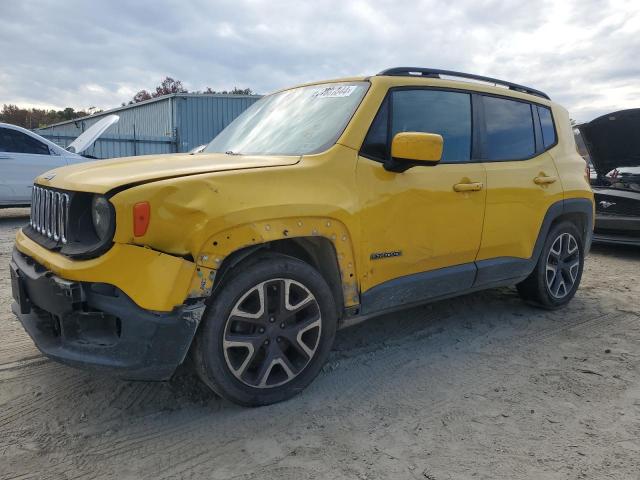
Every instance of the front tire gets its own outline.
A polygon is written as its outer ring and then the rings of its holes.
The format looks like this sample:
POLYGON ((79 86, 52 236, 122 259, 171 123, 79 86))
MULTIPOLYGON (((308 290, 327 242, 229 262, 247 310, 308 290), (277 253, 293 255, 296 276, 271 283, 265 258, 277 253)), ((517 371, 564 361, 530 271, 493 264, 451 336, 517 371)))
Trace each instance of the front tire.
POLYGON ((583 270, 584 260, 584 248, 582 236, 576 226, 570 222, 561 222, 551 228, 544 245, 534 271, 524 281, 517 285, 518 292, 523 299, 538 306, 548 309, 557 309, 567 304, 574 296, 579 286, 583 270))
POLYGON ((327 359, 335 337, 337 319, 335 302, 330 289, 319 272, 305 262, 283 255, 268 255, 232 274, 212 300, 195 340, 194 355, 196 369, 201 379, 219 395, 235 403, 246 406, 266 405, 288 399, 303 390, 316 376, 327 359))

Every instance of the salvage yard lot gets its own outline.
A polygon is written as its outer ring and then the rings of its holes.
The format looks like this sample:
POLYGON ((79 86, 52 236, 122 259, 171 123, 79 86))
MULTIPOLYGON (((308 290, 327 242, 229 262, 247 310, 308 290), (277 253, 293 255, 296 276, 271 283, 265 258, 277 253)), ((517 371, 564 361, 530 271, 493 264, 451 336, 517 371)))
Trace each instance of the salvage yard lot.
POLYGON ((587 259, 582 285, 575 299, 563 310, 552 312, 538 310, 522 303, 512 288, 492 290, 380 317, 339 332, 330 360, 320 377, 302 394, 287 402, 257 409, 244 409, 215 398, 186 371, 169 383, 137 383, 121 381, 59 365, 42 357, 10 311, 11 298, 8 265, 16 229, 27 221, 25 209, 0 209, 0 478, 240 478, 467 479, 519 479, 640 478, 640 248, 597 246, 587 259))

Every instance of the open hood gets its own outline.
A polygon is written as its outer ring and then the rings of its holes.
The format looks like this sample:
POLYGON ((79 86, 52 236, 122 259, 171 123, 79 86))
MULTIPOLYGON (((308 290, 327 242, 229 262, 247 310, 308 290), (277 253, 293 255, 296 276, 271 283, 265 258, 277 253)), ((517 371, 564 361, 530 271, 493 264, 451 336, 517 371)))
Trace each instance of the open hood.
POLYGON ((80 154, 86 150, 112 125, 119 121, 119 116, 113 114, 107 116, 94 124, 74 140, 66 149, 70 152, 80 154))
POLYGON ((597 173, 602 176, 617 168, 624 167, 633 167, 640 166, 640 108, 636 108, 610 113, 597 118, 587 123, 578 126, 593 165, 597 173))
POLYGON ((117 187, 154 181, 169 178, 225 171, 293 165, 300 161, 301 156, 267 156, 233 155, 221 153, 202 153, 198 154, 169 154, 128 157, 73 164, 46 172, 35 180, 39 184, 65 190, 105 193, 117 187))

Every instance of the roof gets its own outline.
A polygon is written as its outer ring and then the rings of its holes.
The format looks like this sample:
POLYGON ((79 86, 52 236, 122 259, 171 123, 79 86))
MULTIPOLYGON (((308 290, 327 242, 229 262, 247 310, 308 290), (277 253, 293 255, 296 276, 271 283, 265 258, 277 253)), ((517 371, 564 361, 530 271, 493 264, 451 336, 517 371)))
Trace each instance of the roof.
POLYGON ((468 83, 469 80, 474 83, 494 88, 506 89, 516 93, 520 93, 533 96, 538 97, 544 100, 551 100, 547 94, 539 90, 526 86, 495 78, 462 72, 420 67, 396 67, 383 70, 374 76, 354 77, 349 77, 321 80, 299 84, 277 90, 272 93, 277 93, 297 88, 330 83, 347 82, 369 81, 376 77, 397 77, 431 79, 460 82, 468 83))
POLYGON ((442 78, 442 76, 467 79, 492 84, 504 86, 510 90, 517 91, 544 98, 550 100, 549 96, 545 93, 536 89, 522 85, 495 78, 473 74, 448 70, 418 67, 397 67, 384 70, 376 74, 379 76, 414 76, 432 78, 442 78))
POLYGON ((94 119, 98 117, 119 112, 162 101, 177 97, 181 98, 190 97, 219 98, 261 98, 263 95, 247 95, 225 94, 188 93, 174 93, 131 104, 102 111, 98 113, 56 123, 47 125, 38 129, 42 129, 69 124, 86 120, 94 119))

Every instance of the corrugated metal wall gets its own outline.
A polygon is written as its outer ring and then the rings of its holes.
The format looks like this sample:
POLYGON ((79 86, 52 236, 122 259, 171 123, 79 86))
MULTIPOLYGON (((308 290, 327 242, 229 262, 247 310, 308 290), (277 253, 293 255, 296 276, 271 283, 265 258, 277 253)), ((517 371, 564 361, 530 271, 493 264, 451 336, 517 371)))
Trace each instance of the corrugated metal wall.
MULTIPOLYGON (((112 135, 108 131, 95 142, 93 146, 83 153, 100 159, 142 155, 172 153, 176 152, 175 142, 173 137, 158 137, 135 135, 135 139, 133 135, 112 135)), ((67 135, 36 132, 44 137, 65 148, 76 138, 74 135, 67 135)))
POLYGON ((150 102, 145 102, 107 111, 88 117, 47 127, 36 131, 40 134, 56 134, 67 135, 76 137, 96 122, 108 115, 114 113, 120 116, 120 121, 106 131, 104 137, 112 135, 133 135, 133 129, 135 124, 136 134, 151 136, 171 136, 173 127, 172 114, 172 108, 173 96, 169 96, 150 102))
POLYGON ((261 97, 254 96, 238 96, 199 95, 195 96, 176 97, 176 119, 178 151, 188 151, 195 147, 209 142, 241 113, 261 97))
POLYGON ((207 143, 243 111, 260 98, 259 96, 213 95, 191 94, 179 95, 177 94, 103 112, 97 115, 55 125, 36 130, 38 134, 64 147, 68 146, 81 133, 106 115, 114 113, 120 116, 120 121, 108 129, 86 153, 98 158, 106 158, 163 153, 186 152, 199 145, 207 143))

